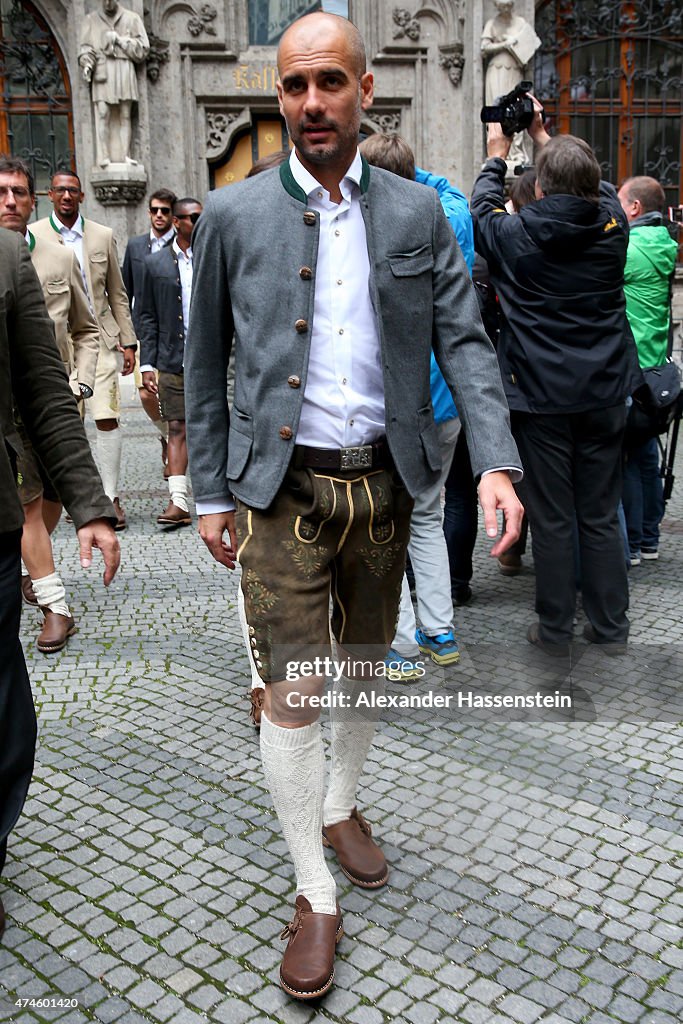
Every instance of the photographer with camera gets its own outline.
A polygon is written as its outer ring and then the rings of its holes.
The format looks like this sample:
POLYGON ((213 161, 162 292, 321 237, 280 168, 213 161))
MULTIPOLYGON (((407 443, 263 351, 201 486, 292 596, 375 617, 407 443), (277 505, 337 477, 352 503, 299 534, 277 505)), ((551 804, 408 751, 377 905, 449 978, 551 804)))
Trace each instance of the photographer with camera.
POLYGON ((599 162, 586 142, 571 135, 549 137, 543 125, 541 105, 532 97, 534 113, 526 131, 536 147, 536 200, 511 217, 505 210, 506 159, 512 142, 499 123, 488 124, 487 161, 474 186, 471 205, 475 228, 475 248, 487 261, 503 315, 498 354, 515 436, 526 473, 519 491, 530 521, 536 576, 536 608, 540 620, 529 628, 527 640, 556 654, 567 650, 572 639, 576 597, 573 534, 577 523, 584 608, 587 618, 583 636, 609 653, 624 652, 629 630, 627 577, 617 513, 621 492, 621 447, 626 417, 625 401, 640 379, 634 342, 626 319, 623 283, 629 228, 614 186, 601 181, 599 162))

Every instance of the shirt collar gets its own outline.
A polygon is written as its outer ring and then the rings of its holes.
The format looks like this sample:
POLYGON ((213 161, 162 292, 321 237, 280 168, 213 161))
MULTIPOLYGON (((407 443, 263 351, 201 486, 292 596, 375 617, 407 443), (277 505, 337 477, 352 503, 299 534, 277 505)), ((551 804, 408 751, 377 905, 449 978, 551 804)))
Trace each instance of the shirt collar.
MULTIPOLYGON (((298 158, 296 150, 292 149, 289 160, 292 174, 296 182, 307 196, 311 196, 322 189, 328 199, 330 194, 313 175, 306 169, 298 158)), ((361 156, 358 148, 353 160, 340 184, 340 189, 345 199, 350 199, 353 187, 360 188, 361 178, 363 170, 361 156)))
POLYGON ((162 245, 166 245, 175 238, 175 230, 172 226, 166 233, 161 236, 156 236, 151 228, 150 231, 149 236, 150 240, 150 244, 156 240, 162 245))
POLYGON ((35 247, 35 238, 27 226, 24 237, 27 243, 31 252, 32 252, 35 247))
POLYGON ((177 239, 175 237, 172 244, 172 248, 177 257, 183 258, 186 262, 192 262, 192 247, 188 248, 186 253, 184 253, 178 244, 177 239))
POLYGON ((67 233, 73 233, 81 237, 83 236, 84 230, 84 220, 83 215, 79 215, 74 225, 70 228, 62 223, 53 211, 50 215, 49 219, 52 226, 55 231, 61 234, 67 233))

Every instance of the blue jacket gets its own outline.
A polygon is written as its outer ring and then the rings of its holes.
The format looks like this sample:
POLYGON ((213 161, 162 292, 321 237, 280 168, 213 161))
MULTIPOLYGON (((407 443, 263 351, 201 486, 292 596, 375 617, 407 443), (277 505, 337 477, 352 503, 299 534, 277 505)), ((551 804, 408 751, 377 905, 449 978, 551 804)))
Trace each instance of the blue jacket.
MULTIPOLYGON (((437 176, 416 167, 415 181, 435 188, 439 196, 442 207, 454 232, 471 276, 475 258, 472 220, 467 200, 463 193, 449 182, 446 178, 437 176)), ((441 423, 457 416, 457 410, 442 374, 432 353, 430 369, 431 394, 435 421, 441 423)))

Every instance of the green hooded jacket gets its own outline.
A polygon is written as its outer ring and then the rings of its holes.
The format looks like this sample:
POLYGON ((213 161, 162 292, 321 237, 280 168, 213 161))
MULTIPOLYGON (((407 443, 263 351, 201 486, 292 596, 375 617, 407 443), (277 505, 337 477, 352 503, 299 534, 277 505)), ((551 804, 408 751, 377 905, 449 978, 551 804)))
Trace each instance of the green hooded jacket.
POLYGON ((627 315, 635 339, 640 365, 644 368, 662 365, 666 361, 669 333, 670 307, 670 279, 675 266, 678 247, 663 224, 659 215, 646 215, 631 224, 624 276, 627 315))

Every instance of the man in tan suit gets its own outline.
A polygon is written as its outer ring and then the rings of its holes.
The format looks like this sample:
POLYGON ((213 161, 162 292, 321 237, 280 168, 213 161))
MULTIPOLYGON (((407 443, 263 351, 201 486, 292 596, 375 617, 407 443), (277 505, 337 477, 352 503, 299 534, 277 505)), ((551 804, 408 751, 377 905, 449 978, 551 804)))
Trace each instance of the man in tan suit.
MULTIPOLYGON (((72 381, 72 389, 78 401, 93 394, 99 348, 99 333, 89 305, 75 256, 52 241, 36 240, 27 226, 35 206, 34 179, 29 167, 20 159, 0 157, 0 226, 20 233, 27 242, 34 267, 38 275, 49 314, 54 326, 58 349, 66 371, 72 381)), ((24 450, 18 460, 19 492, 25 516, 21 545, 23 562, 29 572, 22 580, 22 592, 27 603, 40 607, 45 618, 36 644, 41 652, 50 653, 62 649, 76 627, 67 602, 64 585, 55 568, 50 536, 61 515, 61 501, 35 453, 23 424, 17 423, 24 450)))
POLYGON ((128 297, 123 282, 112 229, 83 218, 79 211, 84 196, 79 177, 71 172, 61 171, 53 175, 48 195, 53 205, 53 214, 37 222, 32 229, 37 239, 54 240, 73 249, 81 268, 85 288, 100 331, 100 346, 94 397, 86 401, 86 407, 95 420, 97 429, 97 452, 105 492, 113 502, 117 515, 117 530, 125 529, 126 518, 119 499, 119 483, 122 446, 122 437, 119 425, 121 397, 118 374, 127 375, 134 372, 137 341, 131 319, 128 297))

